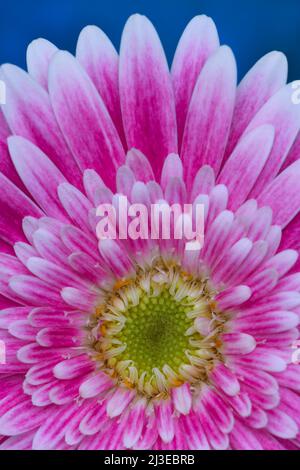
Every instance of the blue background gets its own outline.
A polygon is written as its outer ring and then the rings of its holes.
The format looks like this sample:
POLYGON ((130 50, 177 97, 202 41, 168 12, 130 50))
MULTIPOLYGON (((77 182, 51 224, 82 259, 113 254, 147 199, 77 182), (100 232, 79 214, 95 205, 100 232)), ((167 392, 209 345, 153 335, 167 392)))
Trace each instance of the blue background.
POLYGON ((287 56, 289 63, 289 79, 300 79, 300 0, 178 0, 120 0, 116 1, 78 0, 55 0, 47 1, 25 0, 21 1, 11 0, 0 0, 0 63, 11 62, 24 67, 26 48, 29 42, 38 37, 44 37, 55 43, 58 47, 74 52, 77 37, 82 27, 88 24, 97 24, 108 34, 118 48, 123 25, 128 16, 137 12, 145 14, 152 20, 159 33, 165 48, 169 62, 171 61, 178 39, 187 22, 195 15, 202 13, 212 16, 218 28, 221 41, 231 46, 237 58, 240 78, 260 56, 274 49, 283 51, 287 56))

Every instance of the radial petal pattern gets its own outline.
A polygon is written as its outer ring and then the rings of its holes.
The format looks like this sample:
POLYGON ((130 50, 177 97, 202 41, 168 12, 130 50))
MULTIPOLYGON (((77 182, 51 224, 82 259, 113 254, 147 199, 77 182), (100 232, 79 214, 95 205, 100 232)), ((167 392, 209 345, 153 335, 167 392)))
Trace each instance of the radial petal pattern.
MULTIPOLYGON (((106 35, 94 26, 85 27, 79 37, 75 58, 42 38, 31 43, 27 51, 28 73, 8 64, 1 66, 0 77, 7 85, 7 102, 0 111, 0 353, 0 450, 11 449, 216 449, 296 449, 300 447, 300 402, 299 341, 300 298, 299 245, 300 174, 299 151, 300 107, 292 103, 293 85, 286 85, 287 63, 282 53, 273 52, 260 59, 237 87, 236 63, 231 49, 220 44, 214 22, 205 16, 193 18, 181 37, 170 73, 162 46, 153 25, 144 16, 133 15, 124 27, 119 55, 106 35), (204 244, 190 252, 179 238, 162 236, 158 222, 156 237, 100 239, 96 234, 100 203, 116 207, 122 196, 130 203, 149 208, 154 204, 170 208, 174 204, 202 204, 204 211, 204 244)), ((191 224, 193 215, 183 219, 191 224)))

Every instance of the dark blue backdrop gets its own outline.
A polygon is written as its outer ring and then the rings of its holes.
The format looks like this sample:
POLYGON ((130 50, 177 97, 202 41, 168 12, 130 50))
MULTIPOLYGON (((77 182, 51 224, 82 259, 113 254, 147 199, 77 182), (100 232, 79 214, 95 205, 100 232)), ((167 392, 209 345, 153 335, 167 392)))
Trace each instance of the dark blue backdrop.
POLYGON ((27 45, 31 40, 42 36, 54 42, 58 47, 74 51, 77 37, 81 28, 87 24, 98 24, 110 37, 118 48, 121 33, 124 23, 129 15, 137 12, 145 14, 153 21, 163 42, 169 60, 170 62, 178 39, 186 23, 195 15, 202 13, 212 16, 217 25, 222 43, 226 43, 231 46, 237 58, 240 77, 262 55, 273 49, 281 50, 287 55, 290 67, 290 79, 300 79, 300 0, 294 0, 128 0, 51 0, 47 1, 25 0, 1 0, 0 13, 0 63, 11 62, 25 67, 25 53, 27 45))

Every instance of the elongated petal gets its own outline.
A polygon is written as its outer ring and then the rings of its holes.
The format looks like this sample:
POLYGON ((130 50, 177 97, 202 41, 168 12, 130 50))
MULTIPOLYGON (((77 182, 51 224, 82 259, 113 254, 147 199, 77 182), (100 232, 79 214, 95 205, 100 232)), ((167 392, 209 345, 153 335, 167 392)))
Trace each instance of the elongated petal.
POLYGON ((3 111, 11 129, 14 134, 24 137, 39 147, 54 163, 71 182, 81 185, 81 174, 77 165, 59 129, 52 110, 47 92, 27 74, 16 66, 7 64, 1 67, 0 75, 7 85, 7 102, 3 108, 3 111))
POLYGON ((182 145, 182 157, 186 170, 186 176, 189 189, 199 168, 205 164, 210 165, 218 174, 221 165, 226 144, 231 123, 236 91, 236 64, 231 50, 227 47, 223 46, 208 60, 201 73, 197 81, 190 104, 187 116, 182 145))
POLYGON ((214 23, 212 19, 204 15, 200 15, 193 18, 186 27, 179 41, 172 64, 172 78, 175 96, 179 147, 180 147, 185 124, 185 121, 191 97, 198 77, 204 65, 209 57, 216 51, 219 46, 219 40, 217 31, 214 23))
POLYGON ((91 168, 97 170, 109 186, 114 186, 115 169, 125 158, 124 151, 117 132, 105 106, 99 94, 90 79, 72 56, 66 52, 57 52, 51 62, 49 73, 49 91, 52 105, 58 122, 68 144, 81 170, 91 168), (105 171, 108 159, 112 165, 109 172, 105 171))
POLYGON ((86 71, 96 87, 104 103, 108 110, 123 143, 125 143, 120 105, 118 79, 118 72, 119 60, 117 52, 112 43, 105 33, 95 26, 86 26, 81 32, 78 39, 76 50, 76 58, 86 71))
POLYGON ((261 109, 246 128, 245 133, 249 132, 259 126, 266 124, 271 124, 275 130, 275 138, 273 147, 265 166, 258 179, 252 191, 251 196, 256 198, 262 191, 265 187, 278 173, 289 152, 300 129, 300 107, 294 104, 292 98, 293 91, 291 83, 277 92, 261 109))
POLYGON ((42 38, 40 38, 31 42, 28 47, 26 56, 28 72, 44 89, 48 90, 48 75, 49 65, 51 60, 53 56, 58 50, 56 46, 47 40, 42 38))
POLYGON ((296 216, 300 209, 300 186, 299 182, 300 172, 300 161, 298 160, 285 170, 270 183, 258 197, 258 201, 260 205, 269 205, 273 211, 273 223, 280 225, 283 228, 296 216))
POLYGON ((2 174, 0 172, 0 185, 1 189, 0 194, 0 236, 8 243, 12 244, 19 241, 25 241, 25 239, 22 228, 22 219, 26 216, 40 217, 44 215, 42 211, 18 188, 12 183, 2 174))
POLYGON ((23 138, 14 136, 9 138, 8 143, 11 156, 18 173, 28 190, 39 205, 43 209, 47 215, 63 220, 67 220, 59 202, 57 195, 57 189, 58 185, 66 181, 65 177, 62 174, 48 158, 45 154, 38 149, 35 145, 23 138))
POLYGON ((258 61, 246 75, 238 86, 237 95, 233 119, 232 127, 226 152, 227 157, 230 155, 243 132, 246 128, 251 120, 260 109, 269 99, 274 94, 286 83, 287 77, 287 62, 286 57, 280 52, 274 51, 267 54, 258 61))
POLYGON ((133 15, 127 22, 124 29, 121 42, 120 63, 120 90, 121 106, 128 148, 134 147, 143 152, 151 162, 157 178, 160 174, 163 160, 169 153, 177 152, 177 143, 175 106, 172 87, 166 59, 158 37, 151 23, 145 17, 138 15, 133 15))
POLYGON ((274 137, 274 130, 272 126, 265 125, 255 129, 242 138, 232 154, 225 164, 217 181, 226 185, 229 191, 229 200, 228 207, 235 211, 246 199, 253 187, 259 175, 262 170, 272 148, 274 137))

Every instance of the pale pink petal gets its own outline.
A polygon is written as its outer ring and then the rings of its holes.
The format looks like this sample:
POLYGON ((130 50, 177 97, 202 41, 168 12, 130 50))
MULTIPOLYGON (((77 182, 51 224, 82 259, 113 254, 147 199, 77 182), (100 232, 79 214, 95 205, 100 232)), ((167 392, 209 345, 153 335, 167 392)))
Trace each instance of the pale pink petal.
POLYGON ((274 51, 267 54, 258 61, 246 75, 238 86, 237 95, 233 119, 232 127, 226 152, 226 155, 229 156, 233 150, 243 132, 246 128, 251 120, 260 109, 269 99, 269 98, 285 85, 287 78, 287 62, 286 57, 280 52, 274 51))
POLYGON ((88 217, 89 212, 92 208, 90 201, 75 187, 67 183, 61 183, 58 188, 58 195, 62 205, 66 212, 69 216, 71 220, 83 230, 89 233, 91 230, 88 217))
POLYGON ((171 81, 165 56, 157 34, 149 20, 139 15, 132 15, 126 24, 122 35, 120 57, 120 90, 121 106, 127 144, 129 148, 136 148, 144 153, 150 161, 157 177, 159 177, 161 171, 163 160, 169 153, 177 151, 177 143, 175 106, 171 81))
POLYGON ((152 167, 149 162, 147 158, 143 153, 136 149, 132 149, 127 153, 126 160, 126 165, 131 169, 134 174, 137 181, 141 181, 145 183, 155 179, 152 167))
POLYGON ((28 72, 44 89, 48 90, 48 75, 49 65, 51 60, 53 56, 58 50, 56 46, 47 40, 42 38, 40 38, 31 42, 28 47, 26 56, 28 72))
POLYGON ((275 130, 275 138, 273 147, 267 162, 257 181, 251 194, 253 197, 257 197, 267 185, 276 175, 279 171, 299 131, 300 125, 300 107, 294 104, 292 98, 293 90, 290 84, 280 90, 263 106, 250 123, 245 132, 246 133, 264 124, 271 124, 275 130))
POLYGON ((66 52, 57 52, 51 62, 49 72, 49 93, 56 118, 68 144, 79 166, 82 171, 89 168, 95 169, 109 186, 114 186, 115 170, 119 164, 123 162, 125 157, 123 147, 113 123, 103 102, 94 85, 84 71, 70 54, 66 52), (111 162, 110 171, 107 171, 106 160, 111 162))
POLYGON ((113 387, 114 383, 111 379, 104 374, 98 371, 96 374, 84 380, 81 385, 79 391, 80 395, 84 398, 91 398, 100 394, 109 389, 113 387))
POLYGON ((20 177, 33 198, 44 211, 48 215, 63 221, 67 220, 57 196, 57 189, 58 185, 66 181, 65 177, 62 174, 48 158, 45 154, 38 149, 35 145, 21 137, 14 136, 7 139, 12 160, 20 177))
POLYGON ((242 138, 225 164, 218 178, 218 183, 222 183, 226 185, 229 191, 229 199, 228 206, 231 210, 235 210, 244 202, 251 191, 256 181, 266 162, 273 145, 274 137, 274 128, 268 124, 257 128, 247 134, 242 138))
POLYGON ((133 390, 122 388, 116 388, 111 397, 107 401, 106 409, 108 416, 112 418, 121 415, 122 413, 127 407, 131 402, 136 394, 137 393, 133 390))
POLYGON ((71 404, 67 405, 58 407, 50 413, 47 419, 44 419, 42 424, 37 431, 34 437, 32 449, 36 450, 55 449, 60 441, 63 437, 65 432, 65 428, 71 417, 76 413, 78 405, 71 404))
POLYGON ((188 110, 182 144, 182 157, 186 171, 186 178, 189 189, 198 170, 202 165, 207 164, 211 166, 217 174, 220 169, 229 132, 235 100, 236 86, 236 65, 232 52, 228 47, 222 46, 206 63, 197 81, 188 110))
MULTIPOLYGON (((66 327, 62 329, 55 327, 47 327, 49 328, 44 328, 39 331, 36 338, 37 343, 41 346, 51 348, 51 347, 62 348, 67 347, 65 348, 79 347, 84 337, 83 332, 80 332, 77 328, 71 327, 66 327)), ((70 360, 72 364, 72 361, 76 362, 76 358, 70 360)), ((80 367, 77 372, 80 373, 80 367)), ((77 362, 80 363, 80 358, 77 362)))
POLYGON ((219 308, 224 310, 240 305, 248 300, 251 296, 251 291, 248 286, 244 285, 240 285, 232 288, 227 289, 222 292, 216 296, 215 300, 217 301, 219 308))
POLYGON ((247 354, 253 351, 256 346, 256 342, 254 338, 248 334, 242 333, 225 333, 220 336, 220 338, 223 344, 221 349, 224 354, 229 354, 240 355, 247 354))
POLYGON ((219 40, 217 31, 214 23, 212 19, 204 15, 200 15, 193 18, 186 27, 179 41, 174 57, 172 65, 172 78, 176 105, 176 109, 178 132, 179 147, 180 147, 190 100, 198 77, 203 67, 207 60, 219 47, 219 40))
POLYGON ((99 241, 99 249, 100 253, 107 264, 113 271, 117 277, 121 277, 130 275, 132 268, 132 263, 125 251, 124 252, 116 241, 107 239, 108 240, 103 240, 99 241))
POLYGON ((3 175, 0 172, 0 185, 1 189, 0 196, 0 236, 8 243, 12 244, 19 241, 26 241, 22 229, 22 220, 25 216, 42 217, 43 213, 26 195, 3 175))
POLYGON ((174 406, 179 413, 186 415, 188 415, 191 409, 192 403, 192 396, 189 384, 186 383, 179 387, 173 388, 172 392, 172 396, 174 404, 174 406))
POLYGON ((292 417, 278 409, 268 411, 268 419, 267 428, 269 432, 274 435, 286 439, 292 439, 296 437, 299 431, 298 427, 292 417))
POLYGON ((18 435, 20 433, 20 429, 24 432, 30 431, 30 430, 35 428, 44 422, 44 421, 51 413, 51 409, 45 407, 38 409, 32 405, 31 400, 27 398, 27 399, 18 404, 5 413, 0 417, 0 433, 10 436, 18 435))
POLYGON ((145 411, 147 403, 146 398, 140 398, 137 402, 133 404, 129 411, 128 415, 124 419, 126 420, 126 424, 125 431, 123 437, 123 442, 126 448, 132 448, 137 442, 141 436, 145 419, 145 411))
POLYGON ((297 215, 300 209, 299 185, 300 169, 300 161, 298 160, 286 169, 269 184, 264 189, 258 197, 258 202, 260 206, 266 205, 270 206, 273 211, 273 223, 279 225, 283 228, 297 215))
POLYGON ((241 421, 237 420, 236 419, 234 428, 230 435, 230 442, 233 449, 238 450, 264 450, 259 440, 254 435, 249 427, 244 425, 241 421))
POLYGON ((101 97, 114 123, 123 143, 125 142, 120 105, 118 79, 118 71, 119 61, 117 52, 110 40, 103 31, 95 26, 87 26, 81 30, 78 40, 76 50, 76 57, 79 62, 86 71, 93 82, 101 97))
POLYGON ((45 305, 54 306, 58 307, 63 305, 59 292, 54 288, 42 281, 38 279, 33 276, 27 275, 22 275, 18 276, 13 276, 9 284, 10 288, 19 296, 22 298, 30 305, 40 306, 45 305))
POLYGON ((203 165, 199 170, 196 175, 194 179, 192 188, 191 193, 191 200, 193 201, 197 196, 201 194, 206 195, 210 194, 213 189, 215 185, 215 175, 213 169, 207 165, 203 165))
POLYGON ((186 435, 187 442, 190 450, 209 450, 210 446, 207 440, 206 435, 203 428, 198 416, 192 411, 188 416, 183 416, 180 420, 180 422, 183 426, 184 431, 186 435))
MULTIPOLYGON (((94 365, 90 358, 86 354, 82 354, 73 358, 62 361, 55 366, 53 370, 54 375, 56 378, 66 380, 73 379, 79 376, 84 375, 92 371, 94 367, 94 365)), ((65 334, 68 334, 67 330, 65 334)))
POLYGON ((59 129, 52 110, 48 94, 38 83, 22 70, 15 66, 7 64, 1 67, 0 75, 5 82, 7 87, 7 101, 3 109, 4 114, 11 129, 14 134, 22 136, 29 140, 42 150, 54 163, 64 175, 68 175, 68 179, 72 182, 81 186, 81 173, 59 129))
POLYGON ((240 389, 239 382, 236 377, 230 369, 223 364, 219 363, 219 364, 214 366, 213 370, 209 373, 210 378, 214 383, 218 387, 228 396, 234 396, 238 394, 240 389))
POLYGON ((155 409, 157 418, 157 426, 158 432, 163 442, 167 443, 172 441, 175 433, 172 413, 172 404, 171 400, 161 400, 157 405, 155 409))

